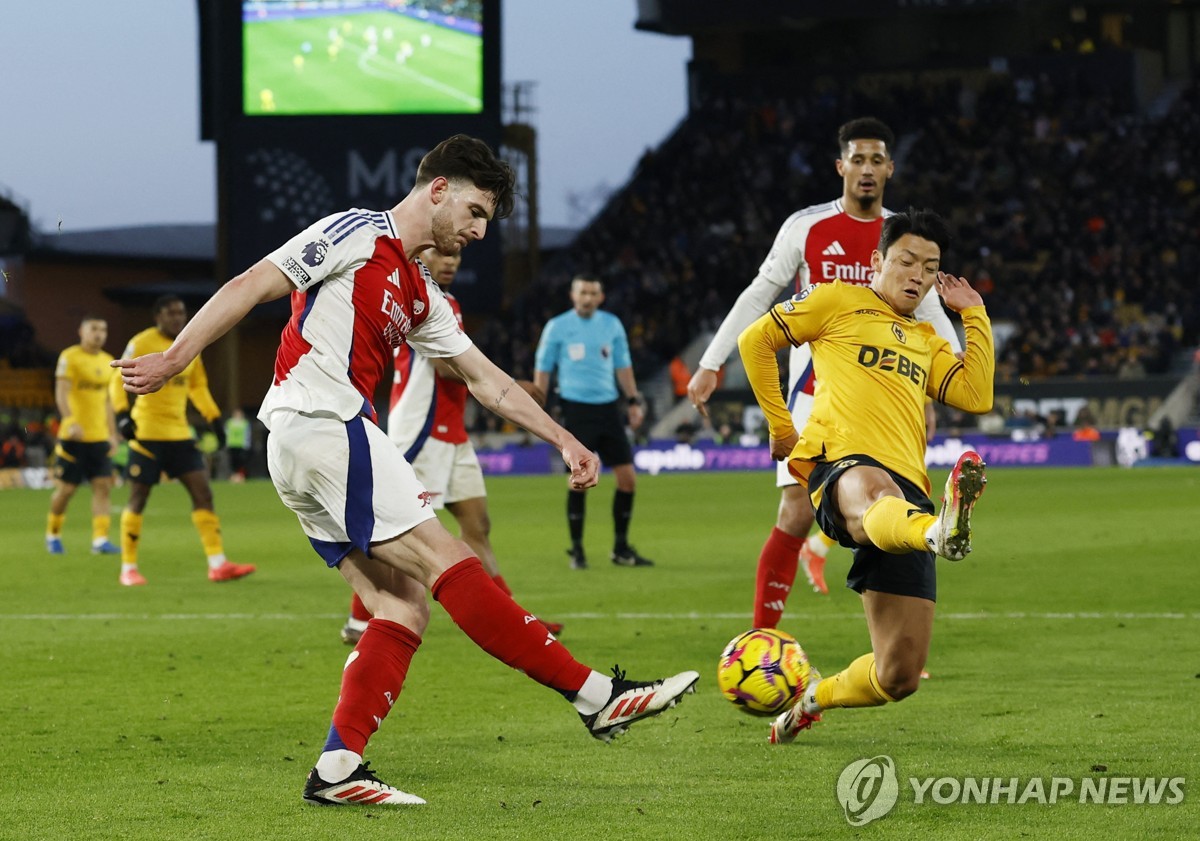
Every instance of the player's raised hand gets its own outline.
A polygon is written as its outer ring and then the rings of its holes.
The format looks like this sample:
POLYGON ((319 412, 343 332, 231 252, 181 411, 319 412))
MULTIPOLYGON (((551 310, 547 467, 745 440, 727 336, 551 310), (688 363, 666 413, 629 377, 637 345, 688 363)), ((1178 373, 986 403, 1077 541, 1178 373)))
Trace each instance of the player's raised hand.
POLYGON ((935 284, 938 293, 949 308, 957 313, 966 308, 983 304, 982 297, 973 289, 965 278, 957 277, 939 270, 935 284))
POLYGON ((577 440, 572 438, 561 450, 562 457, 571 472, 570 485, 573 490, 584 490, 596 485, 598 480, 598 460, 594 454, 577 440))
POLYGON ((138 394, 147 394, 160 390, 167 381, 181 370, 174 367, 166 360, 163 353, 152 353, 133 359, 117 359, 110 363, 111 367, 120 369, 124 387, 127 392, 138 394))
POLYGON ((688 398, 698 412, 705 418, 709 417, 707 402, 715 390, 718 382, 718 373, 701 367, 693 375, 689 382, 687 392, 688 398))

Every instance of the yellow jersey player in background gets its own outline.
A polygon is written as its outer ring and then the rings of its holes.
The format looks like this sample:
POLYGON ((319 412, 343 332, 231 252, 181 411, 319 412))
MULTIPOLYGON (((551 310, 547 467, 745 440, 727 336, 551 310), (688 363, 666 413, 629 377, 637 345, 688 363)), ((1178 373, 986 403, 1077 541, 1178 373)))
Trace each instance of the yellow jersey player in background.
POLYGON ((67 348, 59 356, 56 368, 55 399, 61 421, 54 465, 55 487, 47 520, 46 545, 50 554, 65 554, 62 531, 69 502, 80 485, 86 481, 90 483, 92 491, 92 554, 115 554, 120 550, 109 541, 110 518, 110 496, 113 483, 113 465, 111 459, 116 449, 117 440, 109 389, 113 374, 109 364, 114 358, 102 349, 108 337, 105 319, 89 315, 84 317, 79 328, 80 343, 67 348))
MULTIPOLYGON (((110 390, 118 431, 129 440, 129 499, 121 517, 121 570, 119 582, 127 587, 147 584, 138 567, 138 549, 142 529, 143 511, 151 492, 163 473, 180 481, 192 498, 192 517, 208 560, 208 578, 215 583, 240 578, 255 571, 255 566, 230 563, 224 555, 219 519, 213 509, 213 497, 202 456, 196 446, 186 415, 189 400, 212 427, 222 448, 226 442, 219 409, 208 388, 207 377, 202 361, 197 357, 158 392, 138 397, 132 406, 119 376, 111 381, 110 390)), ((156 325, 132 337, 122 356, 132 358, 167 350, 189 320, 183 301, 173 294, 158 298, 152 306, 156 325)))
POLYGON ((925 464, 925 397, 971 413, 987 413, 993 404, 994 353, 991 329, 981 298, 965 280, 940 272, 940 257, 949 237, 945 222, 930 210, 912 210, 885 219, 871 265, 876 275, 868 288, 836 282, 815 287, 772 309, 741 334, 738 345, 750 382, 770 425, 772 456, 786 460, 793 475, 808 489, 821 530, 855 552, 846 585, 861 595, 873 648, 830 679, 814 675, 799 701, 771 724, 770 742, 790 742, 829 708, 875 706, 907 697, 917 690, 930 645, 936 595, 935 555, 958 561, 970 551, 970 516, 986 480, 980 454, 969 450, 960 457, 947 482, 941 513, 935 516, 925 464), (810 342, 817 380, 813 409, 804 430, 798 434, 781 395, 777 350, 810 342), (968 345, 961 361, 950 343, 912 316, 918 305, 935 285, 946 306, 961 314, 968 345))

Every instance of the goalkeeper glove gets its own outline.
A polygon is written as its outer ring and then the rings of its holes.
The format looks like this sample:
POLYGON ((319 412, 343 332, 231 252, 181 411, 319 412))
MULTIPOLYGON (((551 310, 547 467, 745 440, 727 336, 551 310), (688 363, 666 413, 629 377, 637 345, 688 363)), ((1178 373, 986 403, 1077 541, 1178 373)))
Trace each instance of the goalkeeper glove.
POLYGON ((129 412, 121 412, 116 414, 116 427, 121 436, 127 440, 135 440, 137 433, 136 425, 129 412))

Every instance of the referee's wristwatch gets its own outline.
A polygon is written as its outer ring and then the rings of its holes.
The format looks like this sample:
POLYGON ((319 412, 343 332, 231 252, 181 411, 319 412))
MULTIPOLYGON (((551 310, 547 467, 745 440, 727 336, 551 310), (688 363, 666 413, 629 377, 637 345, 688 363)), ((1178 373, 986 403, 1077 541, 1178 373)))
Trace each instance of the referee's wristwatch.
POLYGON ((629 407, 640 406, 642 402, 641 394, 636 394, 627 398, 627 404, 629 407))

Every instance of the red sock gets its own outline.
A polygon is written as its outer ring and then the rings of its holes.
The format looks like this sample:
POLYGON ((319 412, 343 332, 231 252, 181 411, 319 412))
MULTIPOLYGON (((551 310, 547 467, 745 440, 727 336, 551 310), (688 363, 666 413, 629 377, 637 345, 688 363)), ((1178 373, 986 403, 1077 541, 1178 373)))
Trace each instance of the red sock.
POLYGON ((350 608, 350 616, 356 620, 363 621, 367 621, 372 618, 372 614, 366 609, 364 604, 356 593, 352 593, 352 598, 350 608))
POLYGON ((511 590, 505 581, 502 575, 498 574, 492 577, 492 579, 501 590, 507 595, 511 597, 513 595, 511 590))
POLYGON ((488 575, 477 558, 468 557, 443 573, 433 585, 432 594, 461 629, 482 649, 507 665, 520 670, 539 683, 554 689, 572 699, 592 670, 575 660, 564 646, 555 640, 538 620, 501 591, 488 575))
POLYGON ((774 527, 761 552, 757 568, 753 625, 757 628, 775 628, 782 617, 788 596, 796 575, 798 563, 798 554, 806 538, 792 536, 774 527))
POLYGON ((420 637, 406 627, 387 620, 372 618, 344 668, 339 699, 334 711, 331 726, 324 750, 347 749, 362 756, 368 740, 378 728, 399 695, 412 658, 421 642, 420 637))

